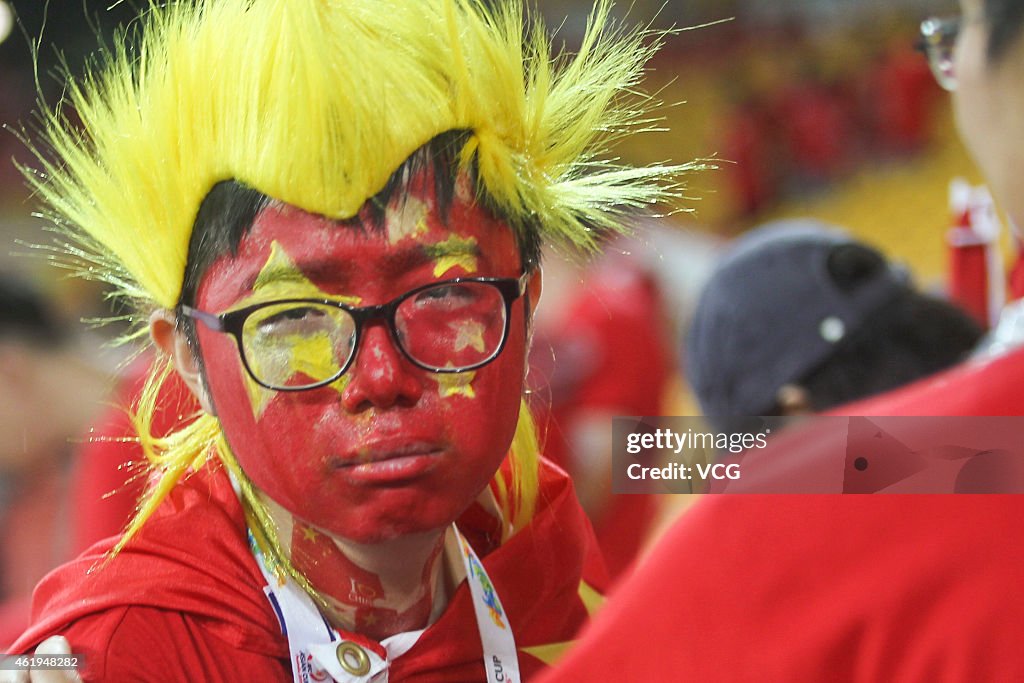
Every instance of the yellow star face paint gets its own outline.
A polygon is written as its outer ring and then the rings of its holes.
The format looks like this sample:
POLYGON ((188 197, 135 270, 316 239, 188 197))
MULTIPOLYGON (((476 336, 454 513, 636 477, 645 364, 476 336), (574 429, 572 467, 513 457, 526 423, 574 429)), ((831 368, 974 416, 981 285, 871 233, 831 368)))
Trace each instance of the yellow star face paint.
POLYGON ((464 238, 457 235, 453 235, 446 240, 425 247, 428 255, 435 259, 433 274, 434 278, 440 278, 446 275, 451 270, 457 267, 461 267, 467 276, 477 272, 477 260, 478 248, 476 239, 472 237, 464 238))
MULTIPOLYGON (((251 354, 247 359, 254 372, 260 376, 278 378, 282 384, 290 377, 299 373, 315 379, 333 375, 337 340, 332 339, 325 333, 312 336, 276 336, 273 343, 276 348, 266 348, 258 355, 251 354)), ((270 255, 255 279, 251 294, 242 299, 234 308, 242 308, 255 304, 290 299, 328 299, 359 306, 360 297, 331 295, 314 284, 295 264, 294 260, 276 240, 271 243, 270 255)), ((260 418, 269 403, 278 393, 260 385, 246 373, 245 378, 247 392, 255 417, 260 418)), ((330 386, 340 393, 347 385, 347 376, 343 376, 330 386)))
POLYGON ((449 327, 455 332, 454 349, 456 352, 471 348, 478 352, 483 352, 485 347, 485 342, 484 338, 485 328, 482 323, 475 321, 464 321, 457 323, 450 323, 449 327))
POLYGON ((438 384, 438 392, 441 398, 446 398, 454 396, 462 396, 472 399, 476 397, 472 383, 476 375, 476 371, 469 371, 458 373, 440 373, 432 375, 432 379, 438 384))

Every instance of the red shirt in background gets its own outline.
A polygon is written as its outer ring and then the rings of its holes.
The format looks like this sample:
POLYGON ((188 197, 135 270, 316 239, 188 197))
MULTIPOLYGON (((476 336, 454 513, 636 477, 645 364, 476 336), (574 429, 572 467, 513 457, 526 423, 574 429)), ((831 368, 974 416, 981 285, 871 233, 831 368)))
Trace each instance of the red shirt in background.
MULTIPOLYGON (((655 281, 626 256, 609 253, 587 272, 556 327, 538 328, 531 354, 531 379, 547 384, 533 387, 542 435, 546 434, 542 452, 571 473, 577 468, 586 467, 589 453, 573 453, 572 432, 588 414, 597 414, 608 420, 607 429, 611 433, 610 415, 634 416, 661 415, 667 388, 677 372, 667 345, 668 333, 655 281)), ((624 574, 639 554, 657 514, 657 498, 643 495, 609 495, 605 506, 591 517, 612 580, 624 574)), ((610 462, 595 461, 595 466, 607 469, 610 480, 610 462)))

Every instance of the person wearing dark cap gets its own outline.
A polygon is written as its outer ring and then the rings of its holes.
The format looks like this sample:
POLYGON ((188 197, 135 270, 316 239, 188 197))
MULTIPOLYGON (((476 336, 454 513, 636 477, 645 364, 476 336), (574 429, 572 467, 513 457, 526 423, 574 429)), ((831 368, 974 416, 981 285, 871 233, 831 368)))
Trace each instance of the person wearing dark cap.
MULTIPOLYGON (((1024 600, 1014 588, 1024 568, 1024 551, 1010 539, 1020 525, 1019 496, 919 495, 711 495, 703 497, 664 535, 629 580, 622 583, 564 660, 538 683, 602 680, 643 681, 956 682, 1024 680, 1018 633, 1024 620, 1024 600)), ((879 391, 963 354, 980 333, 954 312, 936 313, 938 303, 914 291, 905 275, 875 252, 841 233, 806 225, 759 229, 741 240, 713 275, 698 307, 688 354, 688 373, 717 430, 728 429, 728 415, 782 414, 791 410, 820 411, 863 392, 879 391)), ((844 415, 865 414, 844 404, 844 415)))
MULTIPOLYGON (((708 496, 677 523, 631 580, 608 602, 579 644, 542 683, 589 680, 798 681, 935 681, 958 682, 1024 680, 1020 635, 1024 617, 1024 593, 1016 588, 1024 571, 1024 546, 1018 541, 1024 502, 1020 495, 794 496, 708 496)), ((928 21, 922 26, 934 71, 953 93, 960 132, 1009 216, 1024 225, 1024 133, 1024 4, 1016 0, 961 0, 962 18, 928 21)), ((997 358, 966 363, 927 379, 842 409, 848 415, 1020 415, 1024 410, 1024 349, 997 358)))
MULTIPOLYGON (((1018 495, 872 496, 706 496, 667 533, 630 581, 621 586, 558 669, 537 683, 602 679, 612 670, 623 680, 798 681, 1024 681, 1019 629, 1024 620, 1024 594, 1015 588, 1024 572, 1024 550, 1017 540, 1024 504, 1018 495)), ((1024 218, 1024 194, 1018 191, 1024 165, 1024 5, 1014 0, 961 0, 963 18, 927 21, 923 27, 934 69, 954 94, 959 130, 1009 215, 1020 224, 1024 218)), ((847 415, 1018 415, 1023 412, 1024 349, 994 359, 961 364, 948 371, 843 409, 847 415)))
POLYGON ((840 229, 810 220, 769 223, 742 236, 724 257, 703 290, 685 348, 687 376, 709 421, 727 431, 742 416, 798 414, 825 410, 856 399, 884 392, 955 364, 973 349, 983 333, 977 324, 956 306, 917 291, 904 268, 888 262, 880 252, 859 242, 840 229))

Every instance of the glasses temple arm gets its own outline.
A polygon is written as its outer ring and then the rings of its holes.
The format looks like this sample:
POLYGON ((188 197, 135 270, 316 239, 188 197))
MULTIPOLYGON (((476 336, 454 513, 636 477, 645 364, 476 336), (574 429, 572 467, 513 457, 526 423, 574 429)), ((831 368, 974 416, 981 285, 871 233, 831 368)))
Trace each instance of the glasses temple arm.
POLYGON ((221 332, 225 331, 223 321, 219 316, 195 309, 186 305, 182 305, 181 310, 185 315, 201 322, 207 327, 214 331, 221 332))

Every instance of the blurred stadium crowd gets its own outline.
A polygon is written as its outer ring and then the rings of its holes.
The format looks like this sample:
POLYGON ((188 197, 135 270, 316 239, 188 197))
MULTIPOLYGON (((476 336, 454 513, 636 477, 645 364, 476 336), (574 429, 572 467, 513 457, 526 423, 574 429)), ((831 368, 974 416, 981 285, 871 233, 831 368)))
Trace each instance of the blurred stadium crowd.
MULTIPOLYGON (((684 204, 693 209, 638 228, 636 238, 614 242, 592 263, 571 262, 554 252, 545 255, 545 287, 531 363, 532 403, 545 424, 546 452, 573 474, 613 573, 622 577, 653 537, 691 501, 688 497, 613 496, 610 491, 611 416, 699 414, 684 363, 724 363, 685 349, 704 284, 736 238, 765 223, 808 218, 843 229, 842 245, 858 245, 829 266, 828 286, 816 282, 810 293, 787 290, 786 269, 797 257, 785 256, 782 273, 763 272, 757 283, 724 284, 755 309, 776 306, 781 319, 800 301, 834 286, 859 325, 868 325, 858 283, 879 281, 933 301, 952 298, 972 304, 973 321, 952 308, 956 343, 944 357, 898 377, 901 384, 954 363, 970 352, 993 319, 991 292, 1016 254, 1009 231, 998 233, 973 225, 966 205, 950 208, 949 183, 960 176, 972 184, 982 181, 956 136, 949 104, 915 46, 921 19, 945 9, 925 0, 885 2, 710 0, 635 0, 626 20, 681 30, 665 35, 666 47, 652 64, 646 89, 660 99, 667 133, 620 145, 622 155, 638 162, 704 160, 714 168, 690 176, 684 204), (776 299, 762 304, 753 292, 772 288, 776 299), (950 227, 966 238, 951 246, 946 239, 950 227), (891 269, 897 262, 907 269, 898 278, 891 269)), ((51 74, 62 62, 76 72, 99 33, 109 39, 135 12, 128 2, 43 3, 37 0, 0 0, 0 9, 13 6, 19 18, 0 47, 0 220, 0 373, 0 420, 7 444, 0 474, 0 593, 10 607, 0 620, 0 639, 17 636, 31 586, 49 567, 101 535, 116 533, 132 508, 141 483, 120 484, 131 475, 127 423, 117 415, 137 389, 141 361, 103 345, 119 332, 117 323, 96 330, 77 321, 118 315, 100 289, 65 280, 46 262, 51 235, 41 232, 17 165, 27 162, 23 138, 32 138, 37 89, 52 107, 61 98, 51 74), (37 426, 32 414, 57 405, 73 388, 75 410, 68 420, 37 426), (35 368, 58 368, 64 385, 28 372, 35 368), (113 440, 96 442, 97 432, 113 440)), ((586 18, 586 0, 543 1, 550 25, 559 26, 570 49, 586 18)), ((888 382, 811 407, 815 411, 893 387, 888 382)), ((747 411, 783 410, 795 396, 790 392, 747 411)), ((701 341, 713 351, 724 348, 703 328, 701 341)), ((793 375, 771 390, 807 378, 793 375)), ((857 331, 844 328, 830 344, 857 331)), ((765 343, 755 330, 750 347, 765 343)))

